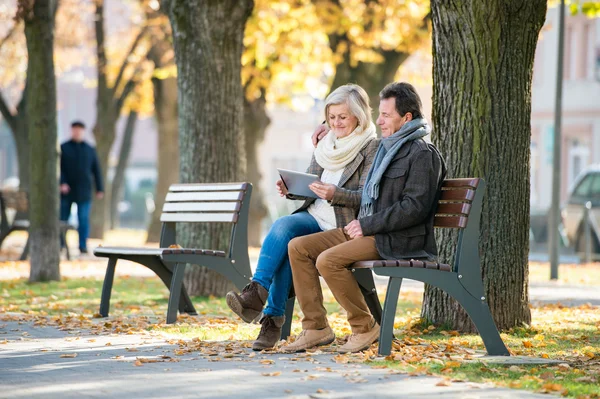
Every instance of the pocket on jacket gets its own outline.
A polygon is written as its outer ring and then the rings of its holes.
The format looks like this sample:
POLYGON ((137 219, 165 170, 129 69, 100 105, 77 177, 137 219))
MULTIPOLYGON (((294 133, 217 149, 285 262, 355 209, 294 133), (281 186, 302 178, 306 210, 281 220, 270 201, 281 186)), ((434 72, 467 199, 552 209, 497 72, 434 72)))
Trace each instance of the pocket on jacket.
POLYGON ((424 235, 426 234, 426 229, 424 224, 420 224, 403 230, 398 231, 399 234, 406 237, 412 237, 424 235))
POLYGON ((406 175, 407 171, 406 169, 400 168, 389 168, 384 172, 383 176, 387 178, 398 178, 406 175))

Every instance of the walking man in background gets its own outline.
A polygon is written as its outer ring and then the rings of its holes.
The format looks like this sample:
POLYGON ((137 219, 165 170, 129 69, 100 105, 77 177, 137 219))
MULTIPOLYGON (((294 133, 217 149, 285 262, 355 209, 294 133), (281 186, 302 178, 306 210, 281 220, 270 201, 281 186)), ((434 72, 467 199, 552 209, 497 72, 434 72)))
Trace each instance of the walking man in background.
POLYGON ((104 192, 101 172, 95 148, 84 141, 85 124, 79 120, 71 123, 71 139, 61 145, 61 164, 60 187, 61 196, 60 211, 60 220, 68 221, 73 203, 77 203, 79 244, 80 253, 87 254, 87 240, 89 233, 89 221, 92 196, 92 175, 94 178, 97 198, 103 198, 104 192))

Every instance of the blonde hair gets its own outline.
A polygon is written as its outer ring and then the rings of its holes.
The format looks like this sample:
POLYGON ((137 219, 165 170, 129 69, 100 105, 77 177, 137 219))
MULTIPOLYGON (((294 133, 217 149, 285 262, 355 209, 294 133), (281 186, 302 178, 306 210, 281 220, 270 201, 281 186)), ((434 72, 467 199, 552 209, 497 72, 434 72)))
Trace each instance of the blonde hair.
POLYGON ((365 129, 372 123, 372 112, 368 95, 364 89, 358 85, 354 84, 348 84, 341 86, 328 95, 325 101, 325 119, 329 124, 328 111, 329 107, 332 105, 346 104, 353 116, 357 118, 359 126, 365 129))

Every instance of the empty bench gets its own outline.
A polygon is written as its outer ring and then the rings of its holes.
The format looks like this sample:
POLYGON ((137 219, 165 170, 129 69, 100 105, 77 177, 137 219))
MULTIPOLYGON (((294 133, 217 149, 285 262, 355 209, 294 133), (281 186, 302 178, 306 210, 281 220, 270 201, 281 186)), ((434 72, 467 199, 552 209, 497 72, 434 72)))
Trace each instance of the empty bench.
MULTIPOLYGON (((22 191, 0 190, 0 247, 5 239, 12 233, 16 231, 28 231, 30 226, 29 215, 29 205, 27 192, 22 191), (9 223, 8 212, 10 209, 14 215, 9 223)), ((66 242, 66 232, 69 230, 75 230, 75 227, 66 222, 60 221, 60 231, 59 231, 61 242, 65 243, 66 255, 68 260, 70 260, 70 254, 68 246, 66 242)), ((29 252, 30 244, 29 236, 19 260, 26 260, 29 252)))
POLYGON ((351 267, 354 272, 361 270, 371 270, 378 275, 389 277, 380 332, 379 355, 390 355, 393 337, 393 326, 402 279, 406 278, 423 282, 437 287, 445 291, 460 303, 473 321, 481 337, 489 355, 500 356, 511 356, 503 342, 495 324, 485 297, 481 274, 479 252, 479 233, 480 219, 485 186, 484 180, 477 178, 468 178, 464 179, 450 179, 443 182, 441 195, 438 204, 433 225, 438 228, 455 228, 460 230, 455 255, 454 267, 448 264, 415 260, 377 260, 356 262, 351 267))
POLYGON ((119 259, 129 260, 144 265, 154 272, 170 290, 166 322, 171 323, 176 322, 178 312, 196 315, 196 311, 183 284, 184 273, 186 264, 205 266, 219 273, 227 278, 241 290, 250 281, 251 275, 247 238, 248 218, 252 187, 251 183, 217 183, 213 184, 179 184, 171 185, 165 200, 161 215, 162 229, 158 248, 97 247, 94 251, 95 256, 109 258, 101 296, 100 315, 106 318, 109 314, 110 300, 116 265, 119 259), (176 244, 176 223, 214 223, 231 223, 232 229, 228 251, 193 248, 178 248, 176 244))

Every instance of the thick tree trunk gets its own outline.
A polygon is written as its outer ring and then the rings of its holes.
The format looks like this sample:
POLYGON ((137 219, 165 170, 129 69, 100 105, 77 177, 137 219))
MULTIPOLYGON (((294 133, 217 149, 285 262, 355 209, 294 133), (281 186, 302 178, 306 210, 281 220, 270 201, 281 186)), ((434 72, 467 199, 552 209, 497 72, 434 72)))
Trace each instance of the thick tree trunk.
POLYGON ((29 165, 30 151, 26 113, 25 108, 23 111, 19 111, 19 115, 17 117, 17 130, 13 132, 13 137, 15 142, 17 154, 18 164, 19 186, 21 191, 29 191, 30 174, 29 165))
MULTIPOLYGON (((160 238, 161 226, 160 217, 165 197, 171 184, 176 183, 179 179, 179 152, 178 139, 177 80, 174 76, 163 79, 153 79, 154 91, 155 113, 158 126, 158 147, 157 180, 154 198, 155 202, 155 209, 148 231, 147 242, 158 242, 160 238)), ((167 47, 151 58, 155 63, 156 67, 162 67, 161 59, 164 52, 170 49, 170 45, 163 43, 167 47)))
MULTIPOLYGON (((546 0, 533 0, 526 2, 493 0, 468 2, 432 0, 434 66, 433 64, 434 92, 434 141, 446 158, 449 177, 484 177, 487 185, 481 222, 480 251, 486 296, 498 328, 506 329, 531 322, 528 298, 529 163, 532 65, 539 32, 545 20, 546 0)), ((427 286, 421 317, 438 324, 446 324, 457 330, 474 331, 474 326, 464 310, 446 294, 427 286)), ((456 242, 456 232, 441 231, 438 238, 440 260, 452 263, 456 242)))
MULTIPOLYGON (((244 180, 246 161, 243 128, 243 93, 241 83, 241 57, 245 24, 253 8, 253 0, 202 1, 198 0, 169 0, 162 2, 171 21, 178 72, 178 85, 180 168, 180 179, 182 183, 199 182, 228 182, 244 180)), ((184 246, 217 249, 226 249, 229 240, 230 226, 190 224, 178 227, 178 243, 184 246)), ((192 295, 223 295, 233 286, 225 278, 214 272, 194 266, 188 268, 185 279, 186 286, 192 295)))
POLYGON ((119 223, 118 216, 118 204, 123 195, 123 185, 125 178, 125 173, 131 151, 133 136, 135 130, 135 126, 138 118, 138 113, 135 111, 130 111, 127 119, 120 150, 118 162, 115 171, 115 175, 111 186, 110 209, 110 228, 113 229, 117 228, 119 223))
POLYGON ((258 160, 258 148, 264 139, 266 130, 270 123, 270 119, 266 111, 266 101, 263 95, 261 97, 251 102, 244 98, 244 128, 246 144, 247 170, 247 178, 253 185, 252 201, 250 205, 249 222, 249 233, 248 240, 249 246, 261 246, 262 219, 267 215, 267 208, 264 200, 264 196, 260 187, 261 176, 258 160))
POLYGON ((28 66, 27 73, 29 78, 27 110, 29 141, 36 144, 31 147, 30 166, 30 175, 35 184, 31 185, 29 193, 30 207, 29 211, 30 225, 29 232, 31 243, 30 282, 60 280, 59 262, 60 258, 59 240, 58 185, 57 163, 58 157, 57 140, 56 88, 53 53, 53 38, 55 1, 36 1, 32 7, 32 12, 26 17, 25 31, 28 53, 28 66))

